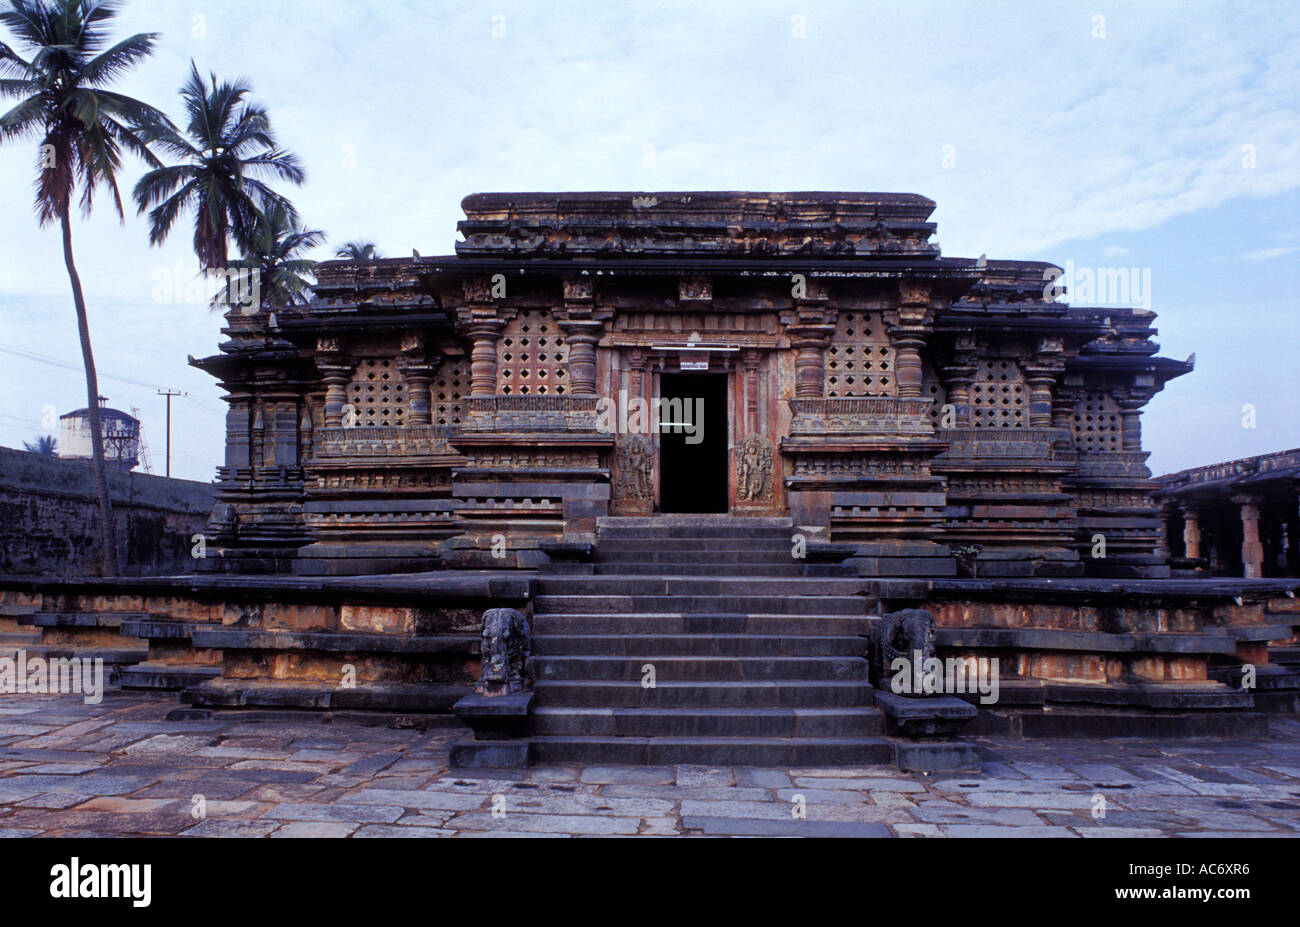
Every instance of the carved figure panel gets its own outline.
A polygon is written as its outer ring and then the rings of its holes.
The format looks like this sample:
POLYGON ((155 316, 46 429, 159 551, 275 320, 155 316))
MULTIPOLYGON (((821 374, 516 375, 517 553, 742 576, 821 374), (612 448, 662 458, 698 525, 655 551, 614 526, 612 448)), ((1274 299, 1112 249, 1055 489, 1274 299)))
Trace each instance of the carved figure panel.
POLYGON ((774 455, 771 443, 766 437, 756 434, 751 434, 742 441, 738 450, 737 477, 737 496, 740 500, 754 502, 762 501, 770 498, 772 491, 772 475, 774 455))
POLYGON ((617 483, 616 498, 623 501, 650 501, 653 497, 653 467, 654 453, 651 444, 645 437, 638 435, 627 435, 619 441, 617 452, 617 483))

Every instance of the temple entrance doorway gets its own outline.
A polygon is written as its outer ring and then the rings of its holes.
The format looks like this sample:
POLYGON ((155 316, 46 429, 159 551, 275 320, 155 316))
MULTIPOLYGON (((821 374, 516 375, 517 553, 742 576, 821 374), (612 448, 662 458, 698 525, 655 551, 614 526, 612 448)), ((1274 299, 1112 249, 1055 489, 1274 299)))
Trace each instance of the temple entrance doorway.
POLYGON ((723 374, 662 374, 660 386, 660 513, 724 513, 729 510, 727 376, 723 374))

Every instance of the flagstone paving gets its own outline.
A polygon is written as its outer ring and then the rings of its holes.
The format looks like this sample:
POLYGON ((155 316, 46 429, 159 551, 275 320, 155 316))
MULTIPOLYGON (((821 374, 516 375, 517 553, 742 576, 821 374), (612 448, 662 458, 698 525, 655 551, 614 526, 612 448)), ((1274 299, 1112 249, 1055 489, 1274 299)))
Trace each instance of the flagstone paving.
POLYGON ((470 773, 448 769, 449 749, 462 733, 450 727, 417 728, 279 716, 267 721, 229 715, 209 721, 165 721, 177 702, 167 697, 109 691, 100 705, 85 705, 78 696, 4 697, 0 735, 0 837, 165 835, 264 837, 367 837, 716 835, 933 837, 1300 836, 1300 718, 1275 716, 1267 740, 977 740, 984 763, 983 774, 907 775, 890 766, 785 769, 678 767, 539 767, 532 770, 470 773))

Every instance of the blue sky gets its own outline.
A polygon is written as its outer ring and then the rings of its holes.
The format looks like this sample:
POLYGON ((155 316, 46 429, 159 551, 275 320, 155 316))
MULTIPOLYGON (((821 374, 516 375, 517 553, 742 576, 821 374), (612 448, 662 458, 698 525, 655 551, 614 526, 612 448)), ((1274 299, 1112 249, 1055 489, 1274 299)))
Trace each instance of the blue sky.
MULTIPOLYGON (((161 31, 159 52, 121 85, 174 115, 190 58, 203 70, 250 78, 282 138, 306 163, 309 182, 292 194, 308 222, 337 242, 369 237, 388 255, 450 253, 463 195, 495 190, 883 190, 921 193, 938 201, 939 240, 946 254, 1048 260, 1061 265, 1149 268, 1162 353, 1180 358, 1196 352, 1197 371, 1170 384, 1146 409, 1143 438, 1156 473, 1300 445, 1297 296, 1300 285, 1300 8, 1294 2, 1215 4, 1024 3, 602 2, 345 3, 328 0, 126 0, 120 32, 161 31), (1256 428, 1241 427, 1244 404, 1256 407, 1256 428)), ((195 269, 186 226, 163 248, 149 248, 143 221, 130 215, 123 226, 104 209, 73 229, 103 386, 115 407, 139 407, 159 473, 165 425, 157 385, 187 390, 173 412, 173 474, 206 481, 221 458, 220 390, 184 359, 214 353, 222 320, 202 305, 158 302, 153 294, 160 274, 195 269)), ((0 147, 0 345, 78 364, 75 323, 56 230, 38 230, 29 208, 35 145, 0 147)), ((84 385, 78 372, 0 352, 0 444, 17 446, 41 432, 42 409, 84 406, 84 385)))

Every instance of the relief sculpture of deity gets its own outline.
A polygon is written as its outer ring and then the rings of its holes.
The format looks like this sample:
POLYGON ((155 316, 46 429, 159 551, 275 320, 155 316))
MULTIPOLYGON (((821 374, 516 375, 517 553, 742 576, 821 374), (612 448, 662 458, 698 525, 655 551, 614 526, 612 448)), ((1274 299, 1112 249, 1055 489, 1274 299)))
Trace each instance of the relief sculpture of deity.
POLYGON ((771 443, 762 435, 751 434, 741 442, 738 455, 737 494, 739 499, 747 501, 760 501, 770 496, 773 461, 773 452, 771 443))
POLYGON ((625 437, 619 444, 617 453, 618 473, 618 498, 629 500, 650 500, 653 496, 653 450, 646 438, 638 435, 631 435, 625 437))

